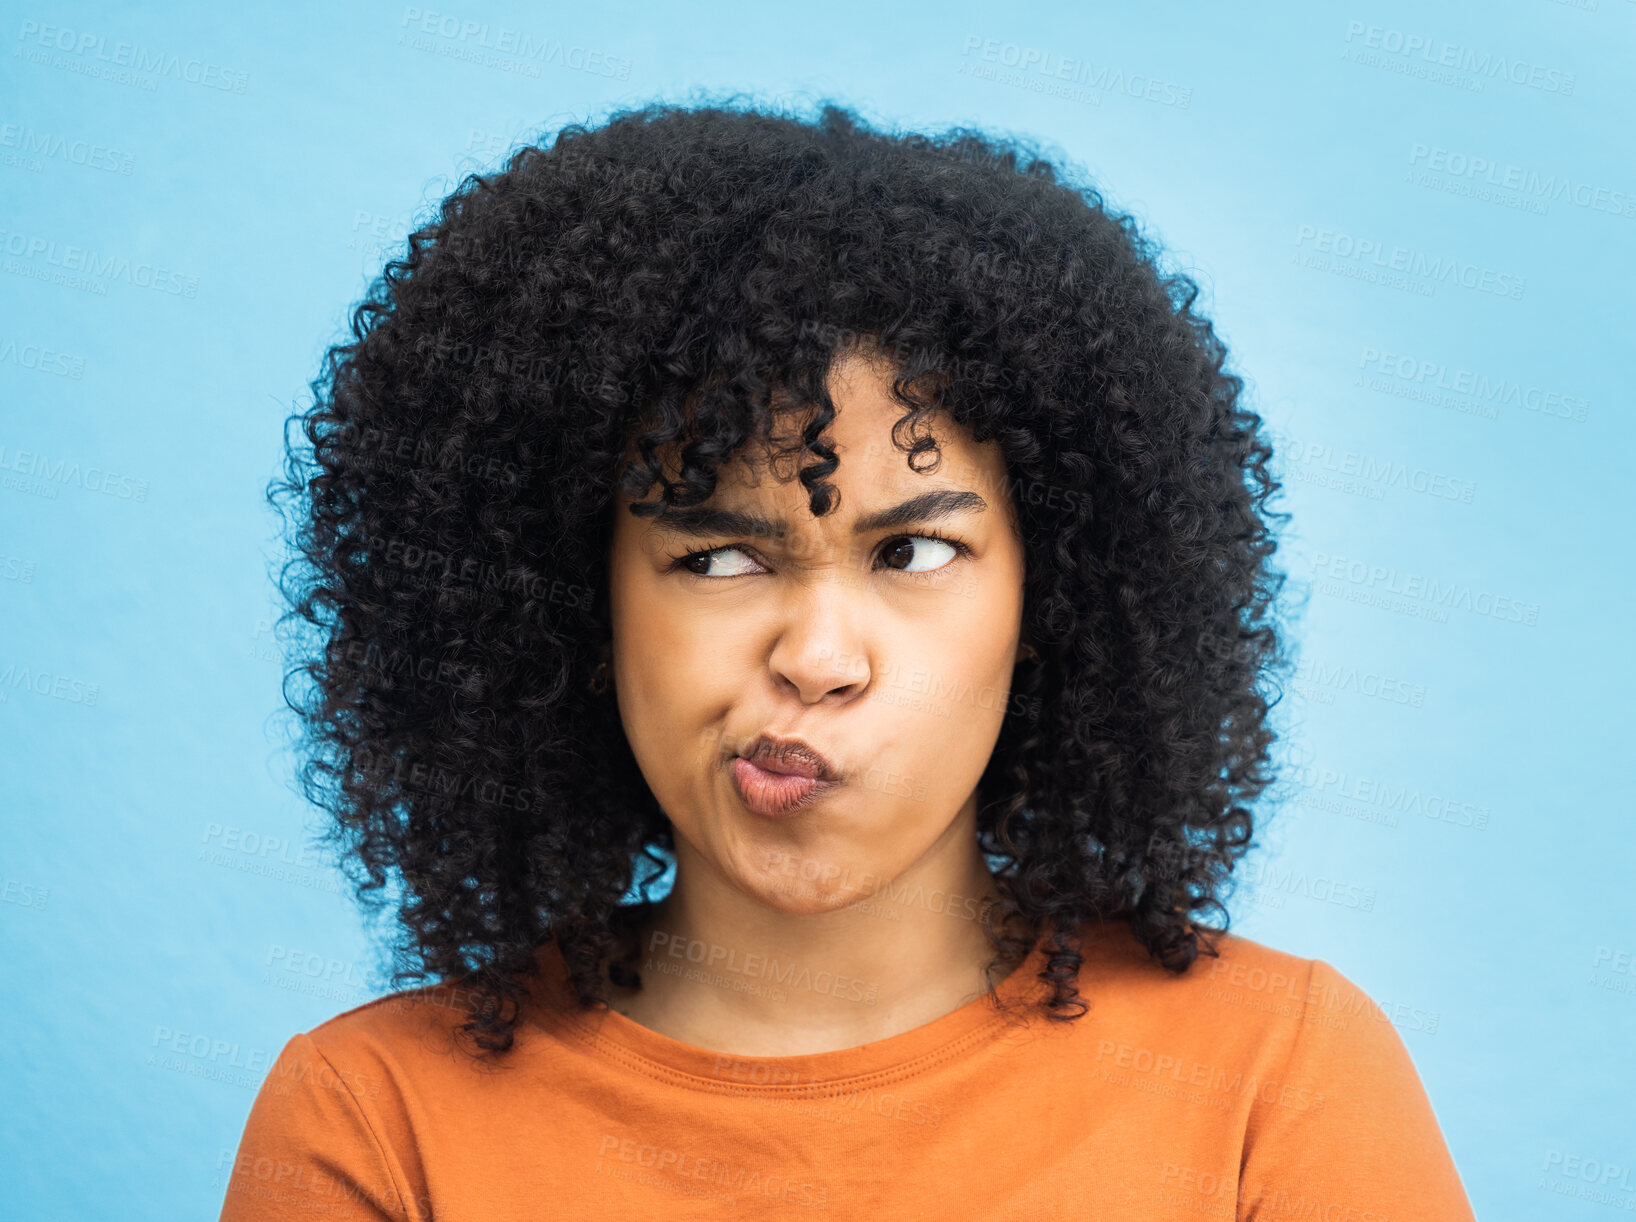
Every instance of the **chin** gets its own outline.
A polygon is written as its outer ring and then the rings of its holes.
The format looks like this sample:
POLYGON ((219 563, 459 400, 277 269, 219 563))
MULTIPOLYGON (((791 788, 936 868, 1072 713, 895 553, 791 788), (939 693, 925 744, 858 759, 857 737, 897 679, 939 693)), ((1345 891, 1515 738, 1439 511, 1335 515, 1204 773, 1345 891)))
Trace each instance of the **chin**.
POLYGON ((816 884, 802 879, 776 876, 766 880, 754 890, 755 899, 767 906, 794 915, 815 915, 834 911, 848 906, 866 897, 857 893, 841 889, 822 889, 816 884))

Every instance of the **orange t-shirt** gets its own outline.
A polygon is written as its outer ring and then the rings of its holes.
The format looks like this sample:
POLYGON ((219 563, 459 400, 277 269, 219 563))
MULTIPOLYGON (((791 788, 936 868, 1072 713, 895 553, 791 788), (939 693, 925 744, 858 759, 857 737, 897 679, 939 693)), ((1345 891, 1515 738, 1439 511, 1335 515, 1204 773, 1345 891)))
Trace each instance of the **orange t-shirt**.
MULTIPOLYGON (((463 994, 452 984, 401 991, 354 1008, 288 1040, 253 1103, 227 1186, 222 1222, 298 1217, 409 1222, 659 1218, 1036 1219, 1255 1219, 1270 1222, 1472 1222, 1472 1212, 1428 1099, 1399 1034, 1376 1004, 1335 969, 1229 934, 1180 977, 1155 964, 1123 924, 1086 925, 1079 990, 1090 1010, 1067 1025, 1001 1015, 986 995, 913 1030, 847 1050, 764 1059, 722 1054, 663 1036, 608 1008, 576 1013, 562 1003, 565 969, 554 946, 541 949, 543 972, 503 1069, 480 1070, 448 1037, 465 1015, 463 994)), ((1040 996, 1040 946, 997 990, 1010 999, 1040 996)))

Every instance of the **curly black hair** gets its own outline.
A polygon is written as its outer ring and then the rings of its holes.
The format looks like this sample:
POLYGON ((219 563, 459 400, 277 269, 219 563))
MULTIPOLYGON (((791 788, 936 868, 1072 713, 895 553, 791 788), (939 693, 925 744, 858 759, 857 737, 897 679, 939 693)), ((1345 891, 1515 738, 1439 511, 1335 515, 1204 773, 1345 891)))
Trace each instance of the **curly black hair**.
MULTIPOLYGON (((466 176, 351 310, 349 342, 331 346, 311 387, 314 403, 287 419, 283 477, 268 484, 274 505, 291 501, 292 557, 278 576, 305 658, 285 675, 285 700, 301 716, 301 787, 331 817, 325 841, 339 851, 356 900, 379 913, 389 877, 399 882, 394 985, 462 976, 472 1002, 461 1030, 485 1053, 508 1050, 539 949, 555 939, 580 1006, 605 1001, 599 967, 615 947, 632 889, 645 897, 675 848, 609 699, 590 690, 607 639, 606 558, 616 488, 658 513, 708 498, 718 469, 792 404, 806 405, 798 470, 813 514, 832 509, 827 373, 840 351, 866 345, 894 366, 892 394, 906 408, 893 442, 932 411, 944 411, 1003 453, 1026 548, 1023 633, 1042 659, 1018 664, 1012 698, 980 785, 979 844, 1002 886, 1004 919, 985 927, 1004 962, 1048 930, 1045 1013, 1058 1020, 1084 1013, 1077 989, 1080 923, 1121 919, 1150 955, 1175 973, 1213 946, 1235 862, 1251 847, 1251 804, 1273 778, 1266 771, 1277 695, 1261 689, 1287 666, 1272 610, 1285 577, 1272 568, 1268 500, 1281 484, 1212 324, 1191 312, 1199 285, 1189 275, 1162 273, 1159 246, 1092 189, 1020 141, 956 126, 944 134, 890 133, 827 103, 812 118, 723 104, 646 105, 511 153, 501 170, 466 176), (290 420, 302 420, 305 445, 289 445, 290 420)), ((898 444, 914 467, 935 444, 928 436, 898 444)))

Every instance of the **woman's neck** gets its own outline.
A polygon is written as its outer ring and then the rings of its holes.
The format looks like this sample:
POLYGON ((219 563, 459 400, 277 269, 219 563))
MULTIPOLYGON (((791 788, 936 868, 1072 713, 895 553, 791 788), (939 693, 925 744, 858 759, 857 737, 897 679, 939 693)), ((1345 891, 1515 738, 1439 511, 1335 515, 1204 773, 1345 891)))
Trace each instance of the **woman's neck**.
MULTIPOLYGON (((830 911, 798 913, 772 909, 751 898, 706 887, 688 888, 681 871, 669 897, 628 913, 619 950, 604 967, 610 1008, 661 1034, 703 1048, 749 1056, 801 1055, 849 1048, 884 1039, 932 1021, 983 995, 1019 964, 1022 955, 1013 954, 989 972, 997 951, 988 928, 1004 914, 1005 887, 978 857, 978 865, 959 883, 934 887, 910 874, 870 897, 830 911), (636 971, 641 988, 622 987, 617 963, 636 971)), ((1013 913, 1003 927, 1008 935, 1029 944, 1025 920, 1013 913)))

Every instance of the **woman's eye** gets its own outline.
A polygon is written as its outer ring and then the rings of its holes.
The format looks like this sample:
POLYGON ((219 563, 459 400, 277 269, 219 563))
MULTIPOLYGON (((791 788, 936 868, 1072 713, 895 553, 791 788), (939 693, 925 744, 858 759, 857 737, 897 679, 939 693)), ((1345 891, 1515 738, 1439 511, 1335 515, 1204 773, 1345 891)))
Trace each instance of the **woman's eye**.
POLYGON ((722 547, 713 550, 696 553, 683 558, 680 564, 687 571, 699 577, 727 577, 744 575, 755 570, 746 568, 742 562, 724 566, 726 571, 709 571, 711 565, 717 558, 736 554, 741 557, 748 557, 743 549, 732 547, 722 547))
POLYGON ((959 554, 959 550, 952 542, 933 536, 903 536, 888 542, 882 553, 890 567, 909 572, 926 572, 938 570, 951 562, 959 554), (892 563, 895 559, 913 557, 909 562, 901 566, 892 563), (913 567, 923 556, 928 557, 933 563, 919 563, 917 567, 913 567), (939 560, 938 555, 939 551, 947 553, 939 560))
MULTIPOLYGON (((938 571, 958 556, 969 553, 967 545, 935 536, 900 536, 888 541, 879 551, 886 567, 898 572, 923 573, 938 571)), ((712 579, 751 575, 761 570, 759 564, 745 547, 725 546, 689 554, 678 559, 672 565, 696 577, 712 579)))

